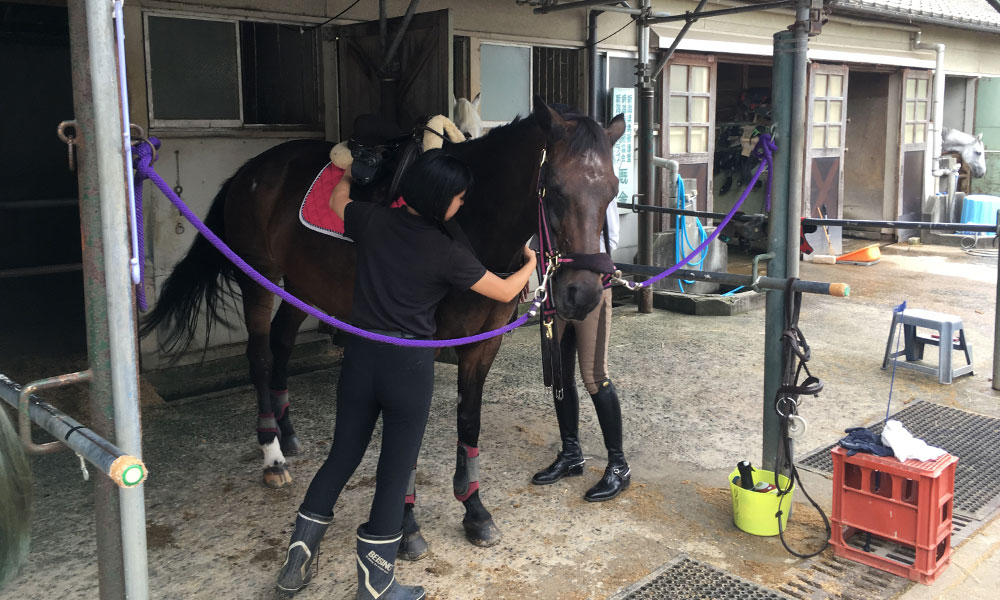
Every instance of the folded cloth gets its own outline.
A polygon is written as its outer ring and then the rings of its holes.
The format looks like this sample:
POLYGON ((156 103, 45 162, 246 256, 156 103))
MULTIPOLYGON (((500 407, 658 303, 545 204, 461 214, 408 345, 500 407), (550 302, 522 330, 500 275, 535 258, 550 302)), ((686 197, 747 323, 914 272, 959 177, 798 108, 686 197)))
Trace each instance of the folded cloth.
POLYGON ((848 435, 843 438, 838 442, 840 446, 848 450, 848 456, 852 456, 859 452, 871 453, 880 456, 890 456, 894 453, 891 448, 884 446, 873 432, 865 428, 859 427, 846 429, 845 431, 848 435))
POLYGON ((912 459, 923 461, 935 460, 947 453, 943 449, 931 446, 924 441, 914 437, 898 420, 887 420, 881 435, 882 442, 891 447, 893 454, 901 461, 912 459))

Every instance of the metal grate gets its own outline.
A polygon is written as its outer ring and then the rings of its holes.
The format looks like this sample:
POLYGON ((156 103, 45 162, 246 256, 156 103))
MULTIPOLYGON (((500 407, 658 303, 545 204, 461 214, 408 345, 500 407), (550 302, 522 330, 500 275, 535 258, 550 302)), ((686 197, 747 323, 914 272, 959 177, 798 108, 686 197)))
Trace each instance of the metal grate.
MULTIPOLYGON (((994 467, 1000 459, 1000 419, 976 414, 962 410, 922 401, 918 401, 891 416, 902 422, 912 434, 933 446, 941 447, 959 458, 956 467, 954 513, 981 521, 1000 506, 1000 478, 996 477, 994 467)), ((829 452, 836 444, 831 444, 808 455, 796 462, 800 467, 825 474, 832 474, 832 460, 829 452)), ((880 435, 883 425, 881 421, 867 428, 880 435)))
POLYGON ((672 561, 668 562, 648 577, 611 597, 609 600, 730 600, 738 598, 742 600, 787 600, 787 597, 740 578, 728 574, 707 564, 681 555, 672 561))
POLYGON ((779 591, 796 600, 825 600, 832 599, 855 600, 873 598, 891 598, 910 587, 911 582, 903 578, 842 558, 834 556, 832 552, 827 552, 810 560, 800 568, 794 570, 791 577, 778 586, 779 591))

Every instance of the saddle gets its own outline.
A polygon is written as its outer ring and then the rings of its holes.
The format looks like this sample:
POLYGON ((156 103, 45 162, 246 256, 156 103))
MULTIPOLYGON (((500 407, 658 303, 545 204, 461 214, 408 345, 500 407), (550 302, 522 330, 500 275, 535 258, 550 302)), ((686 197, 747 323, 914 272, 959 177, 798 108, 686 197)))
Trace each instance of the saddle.
POLYGON ((331 151, 331 163, 344 170, 349 169, 356 184, 363 187, 386 176, 385 169, 398 157, 386 198, 396 199, 399 184, 406 170, 419 153, 433 147, 441 147, 445 140, 455 144, 466 139, 447 117, 438 115, 407 133, 391 121, 373 114, 365 114, 356 117, 351 137, 346 141, 336 145, 331 151))

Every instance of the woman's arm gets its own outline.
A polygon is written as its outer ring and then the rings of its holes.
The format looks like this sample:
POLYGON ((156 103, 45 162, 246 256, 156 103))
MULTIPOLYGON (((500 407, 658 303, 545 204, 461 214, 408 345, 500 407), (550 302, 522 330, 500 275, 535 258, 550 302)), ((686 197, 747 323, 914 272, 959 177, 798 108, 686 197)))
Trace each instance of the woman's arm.
POLYGON ((492 299, 503 302, 507 302, 513 299, 518 295, 528 282, 536 264, 535 252, 526 246, 524 250, 525 264, 517 271, 505 279, 499 277, 488 271, 484 275, 478 282, 471 286, 471 290, 492 299))
POLYGON ((352 178, 349 171, 345 171, 340 181, 335 186, 330 199, 330 207, 338 216, 342 221, 344 218, 344 213, 346 205, 352 201, 350 197, 350 187, 352 182, 352 178))

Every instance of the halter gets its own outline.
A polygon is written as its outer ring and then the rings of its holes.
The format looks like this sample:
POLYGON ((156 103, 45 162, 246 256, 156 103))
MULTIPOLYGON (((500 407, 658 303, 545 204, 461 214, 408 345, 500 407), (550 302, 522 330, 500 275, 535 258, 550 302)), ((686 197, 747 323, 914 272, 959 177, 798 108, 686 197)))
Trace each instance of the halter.
POLYGON ((547 150, 543 147, 539 167, 537 187, 538 199, 538 229, 539 251, 541 258, 538 262, 539 286, 534 293, 534 298, 543 300, 542 321, 546 331, 546 337, 552 340, 552 322, 556 309, 549 291, 553 277, 560 267, 578 270, 589 270, 601 275, 606 288, 615 269, 615 265, 609 254, 605 252, 591 253, 562 253, 558 248, 548 221, 545 203, 546 190, 544 181, 545 167, 547 159, 547 150), (541 270, 545 264, 545 272, 541 270))

